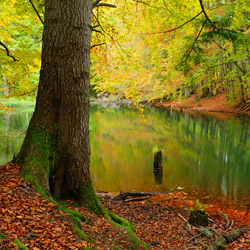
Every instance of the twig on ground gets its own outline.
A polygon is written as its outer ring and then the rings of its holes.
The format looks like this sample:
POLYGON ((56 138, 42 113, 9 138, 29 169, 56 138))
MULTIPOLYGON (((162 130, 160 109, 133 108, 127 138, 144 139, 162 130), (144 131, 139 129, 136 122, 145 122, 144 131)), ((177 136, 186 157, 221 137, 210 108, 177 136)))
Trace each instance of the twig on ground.
POLYGON ((194 236, 194 234, 191 228, 192 227, 187 227, 183 224, 181 224, 186 230, 190 232, 190 234, 194 236))
POLYGON ((187 241, 187 243, 189 243, 202 235, 201 233, 200 233, 196 235, 187 241))
POLYGON ((216 231, 218 230, 216 230, 212 227, 209 227, 209 229, 210 229, 218 236, 222 235, 216 231))
POLYGON ((183 250, 197 249, 198 248, 194 246, 190 246, 190 247, 183 248, 183 250))
POLYGON ((19 187, 20 189, 27 193, 33 193, 21 187, 19 187))
POLYGON ((184 229, 185 228, 194 236, 195 235, 193 231, 192 230, 192 229, 188 221, 179 213, 177 215, 187 224, 187 228, 183 225, 184 229))
POLYGON ((226 220, 226 224, 225 229, 228 229, 229 225, 230 227, 230 222, 227 214, 223 212, 219 212, 219 214, 223 216, 226 220))

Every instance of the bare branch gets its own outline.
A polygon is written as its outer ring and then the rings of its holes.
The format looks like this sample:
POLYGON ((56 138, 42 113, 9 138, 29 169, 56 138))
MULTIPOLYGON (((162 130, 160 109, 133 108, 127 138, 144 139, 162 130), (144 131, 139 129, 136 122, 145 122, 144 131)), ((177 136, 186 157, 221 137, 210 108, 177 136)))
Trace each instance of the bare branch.
POLYGON ((193 50, 196 43, 199 38, 204 27, 207 21, 206 19, 202 26, 193 44, 191 48, 188 52, 187 57, 186 55, 185 62, 186 62, 192 51, 193 50))
POLYGON ((214 42, 221 50, 228 51, 223 47, 217 42, 213 39, 212 38, 212 42, 214 42))
POLYGON ((199 16, 202 12, 202 11, 195 16, 181 25, 177 27, 170 30, 164 31, 164 33, 170 32, 178 29, 182 27, 188 23, 192 21, 199 16))
POLYGON ((118 7, 114 4, 106 3, 100 3, 95 6, 97 7, 103 7, 101 6, 107 7, 116 8, 118 7))
POLYGON ((26 96, 34 92, 35 92, 38 87, 37 85, 34 89, 28 92, 25 92, 19 95, 15 96, 16 97, 26 96))
POLYGON ((94 29, 101 26, 99 25, 94 25, 96 26, 91 26, 91 29, 94 29))
POLYGON ((204 8, 204 4, 203 6, 202 0, 199 0, 202 11, 208 21, 210 22, 214 29, 216 29, 216 28, 215 24, 211 21, 206 12, 204 8))
POLYGON ((90 77, 90 80, 94 78, 97 74, 96 73, 90 77))
POLYGON ((99 44, 95 44, 91 46, 91 49, 98 46, 105 45, 107 43, 101 43, 99 44))
POLYGON ((174 31, 184 26, 188 23, 192 21, 196 18, 201 14, 204 13, 202 11, 195 16, 190 19, 184 23, 177 27, 172 29, 160 32, 152 33, 146 33, 149 34, 153 34, 168 33, 174 31))
POLYGON ((29 1, 37 15, 43 25, 44 25, 44 22, 41 17, 39 13, 33 3, 32 0, 29 0, 29 1))
POLYGON ((8 57, 10 57, 15 61, 20 61, 20 60, 15 58, 15 57, 10 55, 10 52, 7 46, 0 41, 0 45, 2 45, 5 49, 8 57))
POLYGON ((131 0, 137 3, 140 3, 150 7, 150 8, 163 9, 162 7, 159 7, 151 5, 144 1, 140 0, 131 0))
POLYGON ((96 0, 93 4, 92 8, 94 8, 102 1, 100 0, 96 0))
POLYGON ((98 33, 101 33, 103 36, 103 33, 101 31, 94 29, 91 30, 98 33))

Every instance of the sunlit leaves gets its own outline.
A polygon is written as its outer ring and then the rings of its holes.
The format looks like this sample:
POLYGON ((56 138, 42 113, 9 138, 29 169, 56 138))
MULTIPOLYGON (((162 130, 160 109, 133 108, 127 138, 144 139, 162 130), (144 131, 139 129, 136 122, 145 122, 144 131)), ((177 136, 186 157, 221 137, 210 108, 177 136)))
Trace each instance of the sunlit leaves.
MULTIPOLYGON (((7 87, 10 95, 22 95, 31 91, 38 84, 38 71, 40 67, 40 56, 42 33, 42 26, 40 22, 28 1, 20 0, 22 1, 10 0, 1 2, 0 20, 2 21, 0 26, 1 32, 1 41, 8 47, 10 54, 20 61, 14 62, 12 58, 7 56, 6 50, 1 45, 0 50, 0 57, 2 64, 0 68, 0 77, 6 79, 6 84, 0 83, 0 87, 7 87)), ((39 2, 36 2, 39 8, 39 2)), ((40 3, 40 7, 42 7, 42 3, 40 3)))
MULTIPOLYGON (((104 91, 134 99, 155 99, 179 97, 181 98, 187 85, 193 91, 200 92, 201 82, 206 82, 211 88, 211 93, 215 93, 220 87, 229 92, 240 84, 239 79, 244 79, 244 85, 249 81, 249 52, 250 46, 248 34, 249 26, 248 14, 250 10, 247 1, 227 1, 221 2, 203 1, 206 13, 211 22, 207 20, 198 1, 189 0, 181 1, 154 0, 156 1, 135 1, 117 2, 118 9, 112 12, 113 25, 120 34, 113 39, 106 40, 105 61, 98 61, 93 68, 100 75, 101 81, 96 81, 96 90, 104 91), (230 87, 224 83, 226 77, 230 82, 230 87), (238 69, 242 63, 243 70, 238 69), (114 40, 118 40, 118 47, 114 40)), ((236 94, 245 96, 246 92, 236 94)))

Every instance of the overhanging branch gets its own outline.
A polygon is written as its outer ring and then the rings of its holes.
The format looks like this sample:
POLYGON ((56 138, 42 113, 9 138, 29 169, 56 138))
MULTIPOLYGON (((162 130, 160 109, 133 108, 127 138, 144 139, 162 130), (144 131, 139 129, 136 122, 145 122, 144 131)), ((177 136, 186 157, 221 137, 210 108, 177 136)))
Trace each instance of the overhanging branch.
POLYGON ((32 0, 29 0, 29 1, 37 15, 43 25, 44 25, 44 22, 41 17, 39 13, 33 3, 32 0))
POLYGON ((95 6, 97 7, 103 7, 101 6, 107 7, 116 8, 118 7, 114 4, 106 3, 100 3, 95 6))
POLYGON ((188 23, 192 21, 199 16, 202 12, 202 11, 195 16, 184 23, 177 27, 163 32, 163 33, 167 33, 173 31, 174 31, 182 27, 188 23))
POLYGON ((202 11, 202 12, 206 18, 207 20, 208 21, 209 21, 211 25, 212 25, 215 30, 216 28, 216 26, 215 25, 208 16, 205 10, 202 0, 199 0, 202 11))
POLYGON ((0 41, 0 45, 2 45, 5 49, 8 57, 10 57, 15 61, 20 61, 20 60, 15 58, 14 56, 10 55, 10 52, 7 46, 0 41))
POLYGON ((107 43, 98 43, 100 44, 95 44, 91 46, 91 49, 98 46, 105 45, 107 43))
POLYGON ((93 4, 92 8, 95 8, 97 5, 98 4, 102 1, 100 0, 96 0, 93 4))
POLYGON ((107 7, 116 8, 118 7, 114 4, 101 2, 101 0, 96 0, 93 4, 92 9, 98 7, 103 7, 101 6, 107 7))
POLYGON ((169 30, 161 31, 163 32, 148 33, 146 34, 155 34, 168 33, 179 29, 184 26, 188 23, 192 21, 196 18, 203 13, 202 11, 187 21, 177 27, 174 28, 169 30))
POLYGON ((196 38, 195 39, 195 40, 187 55, 185 59, 185 63, 193 50, 196 43, 199 38, 204 27, 207 21, 206 19, 202 26, 196 38))

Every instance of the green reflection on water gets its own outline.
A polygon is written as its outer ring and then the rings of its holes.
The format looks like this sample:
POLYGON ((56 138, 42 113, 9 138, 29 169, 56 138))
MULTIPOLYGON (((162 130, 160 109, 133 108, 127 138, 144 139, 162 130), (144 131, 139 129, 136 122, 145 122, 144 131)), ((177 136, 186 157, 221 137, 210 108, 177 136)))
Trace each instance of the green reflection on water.
POLYGON ((90 123, 92 126, 90 135, 92 152, 91 159, 91 174, 96 189, 106 191, 150 191, 155 190, 163 192, 177 186, 183 187, 187 190, 195 187, 225 196, 230 196, 230 199, 236 200, 248 197, 250 190, 250 140, 248 136, 248 125, 247 120, 229 119, 222 121, 210 116, 202 115, 197 113, 192 115, 187 113, 182 114, 168 110, 144 110, 145 118, 143 122, 137 112, 126 109, 116 110, 93 107, 90 123), (156 145, 163 152, 163 172, 153 173, 153 149, 156 145))
POLYGON ((0 119, 0 165, 6 164, 9 161, 13 158, 14 153, 18 152, 22 144, 25 133, 29 123, 29 121, 33 112, 33 108, 28 108, 30 109, 25 110, 25 112, 14 112, 7 115, 2 119, 0 119))
MULTIPOLYGON (((247 119, 233 119, 219 120, 214 117, 204 115, 173 112, 169 110, 145 109, 144 113, 145 117, 143 122, 137 111, 124 108, 118 110, 91 106, 90 125, 91 157, 91 176, 96 189, 104 191, 153 191, 165 192, 174 187, 180 186, 188 190, 194 189, 207 190, 214 194, 218 194, 229 197, 233 200, 242 200, 249 196, 250 190, 250 152, 249 125, 247 119), (153 150, 157 146, 163 153, 163 172, 153 172, 153 150)), ((4 120, 0 120, 0 166, 13 158, 14 152, 18 152, 33 111, 11 114, 4 120)))

